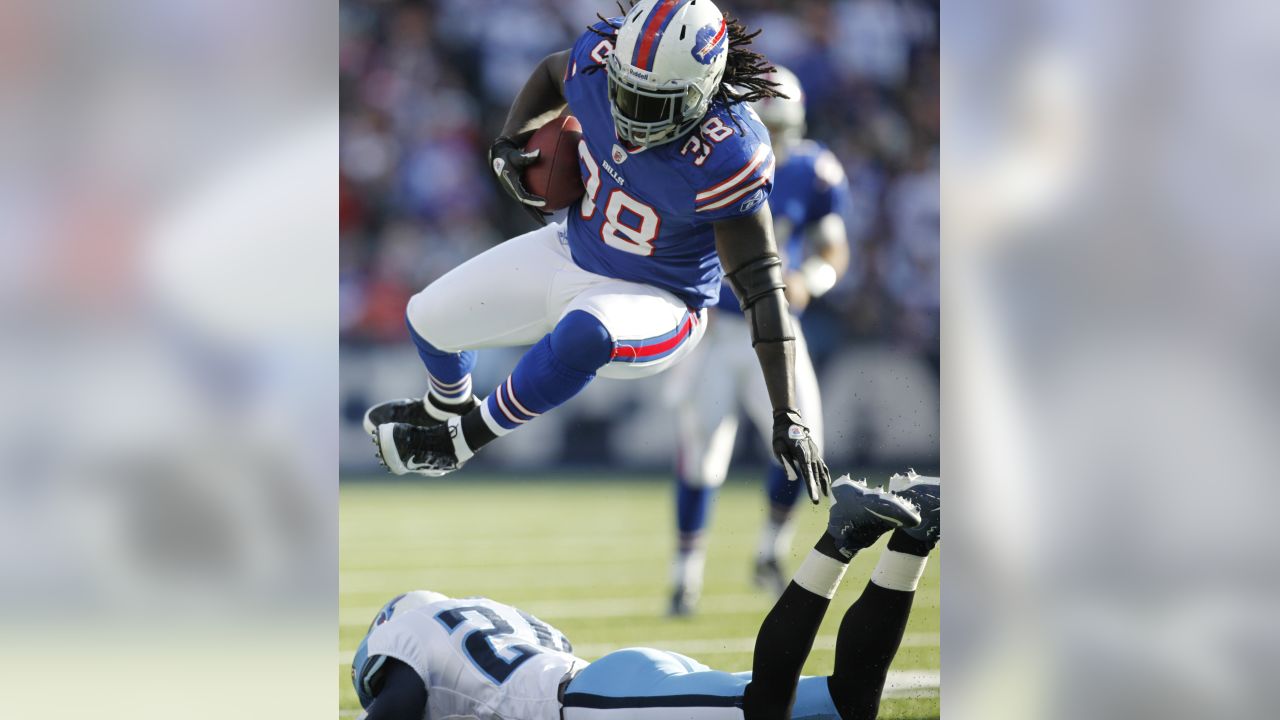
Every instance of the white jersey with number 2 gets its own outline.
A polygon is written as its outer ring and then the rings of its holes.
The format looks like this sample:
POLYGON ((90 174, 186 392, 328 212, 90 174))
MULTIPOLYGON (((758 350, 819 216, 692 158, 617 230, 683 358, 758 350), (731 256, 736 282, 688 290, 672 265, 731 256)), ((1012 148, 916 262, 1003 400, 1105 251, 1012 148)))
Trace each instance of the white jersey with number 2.
POLYGON ((428 692, 427 719, 438 720, 453 718, 475 718, 479 720, 559 720, 560 705, 556 696, 561 682, 575 667, 584 667, 587 662, 573 655, 569 642, 559 630, 518 609, 486 598, 442 599, 393 617, 372 629, 367 638, 368 658, 358 673, 375 674, 381 664, 379 657, 395 658, 413 668, 423 680, 428 692))

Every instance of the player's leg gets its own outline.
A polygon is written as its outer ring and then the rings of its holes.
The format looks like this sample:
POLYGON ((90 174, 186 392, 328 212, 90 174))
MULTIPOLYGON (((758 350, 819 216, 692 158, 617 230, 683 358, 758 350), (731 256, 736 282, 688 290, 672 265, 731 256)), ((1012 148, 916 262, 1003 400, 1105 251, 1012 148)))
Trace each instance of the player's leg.
POLYGON ((643 285, 608 279, 581 270, 571 263, 556 274, 542 306, 559 313, 556 325, 521 358, 512 374, 495 389, 484 402, 459 417, 451 417, 444 426, 421 427, 400 423, 379 425, 376 442, 380 459, 396 474, 411 472, 434 476, 455 471, 484 446, 562 404, 582 390, 598 373, 604 374, 614 362, 627 368, 611 374, 615 377, 640 377, 660 371, 695 347, 702 334, 702 315, 688 310, 672 294, 643 285))
POLYGON ((630 648, 610 653, 588 665, 569 683, 564 694, 562 716, 564 720, 652 720, 656 718, 696 718, 700 720, 743 720, 741 705, 745 678, 728 673, 715 671, 683 655, 649 648, 630 648))
POLYGON ((457 469, 484 446, 565 402, 583 389, 595 376, 597 370, 609 360, 614 345, 605 326, 589 313, 574 310, 568 313, 521 358, 512 372, 489 396, 461 415, 449 418, 444 425, 424 427, 400 423, 380 425, 378 431, 379 456, 396 475, 411 471, 429 475, 444 475, 457 469))
POLYGON ((832 493, 835 503, 830 510, 829 526, 762 623, 755 646, 752 677, 745 693, 745 720, 782 720, 789 717, 796 694, 801 671, 828 606, 853 555, 872 544, 885 532, 896 527, 917 525, 920 518, 918 511, 900 498, 850 481, 846 476, 833 484, 832 493))
MULTIPOLYGON (((754 571, 755 584, 779 594, 785 589, 789 577, 782 566, 782 559, 789 555, 793 533, 792 517, 795 505, 801 494, 802 483, 789 478, 781 465, 772 461, 766 475, 765 489, 767 500, 766 516, 758 540, 754 571)), ((803 335, 798 331, 799 323, 796 319, 795 368, 797 400, 801 414, 809 425, 812 436, 821 453, 824 439, 821 399, 816 375, 803 335)), ((758 371, 751 375, 751 384, 744 389, 743 401, 767 448, 771 441, 772 411, 762 377, 758 371)))
POLYGON ((706 334, 699 346, 669 372, 670 380, 665 390, 676 417, 677 450, 675 464, 675 488, 677 545, 672 564, 672 595, 669 613, 678 616, 691 614, 696 608, 701 592, 705 562, 705 538, 714 496, 726 477, 738 426, 737 401, 735 386, 737 376, 732 367, 731 348, 721 316, 709 319, 706 334))
POLYGON ((664 370, 696 347, 703 333, 705 313, 691 311, 670 293, 646 285, 609 279, 572 267, 558 275, 552 303, 564 302, 554 330, 527 352, 508 379, 499 385, 476 412, 463 418, 461 427, 471 453, 558 406, 580 392, 596 375, 624 379, 644 377, 664 370))
POLYGON ((838 630, 834 670, 827 683, 831 696, 843 720, 872 720, 876 717, 887 673, 903 637, 917 586, 930 553, 940 537, 940 494, 937 479, 912 475, 895 476, 889 488, 914 502, 920 510, 924 522, 915 528, 895 530, 862 594, 847 611, 838 630))
POLYGON ((407 329, 428 373, 428 390, 423 397, 391 401, 372 407, 365 417, 365 430, 373 434, 379 424, 400 422, 423 426, 434 425, 472 409, 477 401, 472 394, 471 373, 475 363, 475 348, 530 344, 548 332, 555 318, 548 318, 547 297, 555 275, 573 262, 558 238, 562 225, 551 224, 507 241, 460 265, 412 297, 406 307, 407 329))

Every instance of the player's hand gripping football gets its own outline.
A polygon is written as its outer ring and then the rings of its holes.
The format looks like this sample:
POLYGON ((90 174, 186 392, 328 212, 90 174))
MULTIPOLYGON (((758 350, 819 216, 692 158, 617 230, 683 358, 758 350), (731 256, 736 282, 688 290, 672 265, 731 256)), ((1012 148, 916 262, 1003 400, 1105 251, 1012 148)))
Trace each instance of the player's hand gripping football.
POLYGON ((820 454, 808 428, 803 422, 798 412, 793 410, 775 412, 772 440, 773 451, 791 480, 801 480, 805 483, 811 502, 819 504, 821 496, 830 494, 830 473, 820 454))
POLYGON ((540 209, 546 205, 545 199, 529 192, 524 186, 521 180, 521 172, 537 160, 540 151, 525 152, 515 141, 507 137, 499 137, 491 146, 489 152, 490 164, 504 190, 513 198, 533 217, 542 225, 546 224, 546 218, 549 214, 540 209))

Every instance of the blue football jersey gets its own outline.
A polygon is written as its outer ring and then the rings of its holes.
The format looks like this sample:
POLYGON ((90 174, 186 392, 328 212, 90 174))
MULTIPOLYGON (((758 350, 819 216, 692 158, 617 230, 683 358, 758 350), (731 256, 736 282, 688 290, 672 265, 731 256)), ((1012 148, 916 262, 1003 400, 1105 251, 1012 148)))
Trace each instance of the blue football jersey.
MULTIPOLYGON (((698 127, 675 141, 647 149, 625 147, 616 136, 607 93, 607 70, 588 68, 601 64, 612 50, 612 41, 588 30, 572 48, 564 85, 570 111, 584 129, 578 157, 587 193, 568 210, 568 242, 574 261, 582 268, 601 275, 656 286, 674 294, 695 310, 718 301, 723 273, 715 247, 713 222, 756 212, 766 202, 772 188, 774 161, 767 131, 749 106, 714 103, 698 127)), ((611 27, 600 21, 594 28, 610 33, 611 27)), ((608 21, 616 27, 621 18, 608 21)))
MULTIPOLYGON (((804 260, 806 232, 828 214, 845 215, 851 202, 849 183, 839 161, 831 151, 817 141, 805 140, 792 149, 778 166, 769 202, 775 221, 785 218, 792 229, 788 238, 777 238, 786 267, 796 267, 804 260)), ((726 282, 722 287, 718 307, 723 310, 741 313, 737 299, 726 282)))

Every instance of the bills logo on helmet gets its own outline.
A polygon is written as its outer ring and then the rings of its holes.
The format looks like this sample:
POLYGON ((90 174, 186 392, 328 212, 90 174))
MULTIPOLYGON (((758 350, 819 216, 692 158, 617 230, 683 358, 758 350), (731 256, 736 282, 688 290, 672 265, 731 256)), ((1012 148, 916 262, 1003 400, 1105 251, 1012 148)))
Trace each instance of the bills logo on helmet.
POLYGON ((692 52, 693 58, 703 65, 712 63, 716 58, 726 47, 726 38, 727 24, 722 19, 718 28, 714 25, 707 25, 697 31, 692 52))

